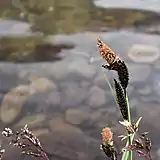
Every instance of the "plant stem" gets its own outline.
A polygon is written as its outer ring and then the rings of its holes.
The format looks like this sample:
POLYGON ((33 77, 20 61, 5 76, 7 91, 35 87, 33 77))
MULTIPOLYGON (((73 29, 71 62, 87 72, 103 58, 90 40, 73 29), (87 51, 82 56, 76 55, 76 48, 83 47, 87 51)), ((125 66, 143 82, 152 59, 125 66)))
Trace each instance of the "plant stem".
POLYGON ((44 151, 40 151, 40 153, 43 159, 45 160, 49 160, 48 156, 47 155, 44 151))
MULTIPOLYGON (((128 116, 128 120, 131 124, 131 114, 129 102, 127 92, 126 90, 126 100, 127 104, 128 116)), ((130 134, 128 132, 128 145, 132 145, 132 139, 130 134)), ((129 151, 128 159, 131 160, 132 160, 132 151, 129 151)))
POLYGON ((116 103, 118 107, 119 108, 116 98, 115 93, 110 83, 106 74, 104 74, 104 76, 106 80, 106 81, 108 84, 114 99, 114 100, 116 103))

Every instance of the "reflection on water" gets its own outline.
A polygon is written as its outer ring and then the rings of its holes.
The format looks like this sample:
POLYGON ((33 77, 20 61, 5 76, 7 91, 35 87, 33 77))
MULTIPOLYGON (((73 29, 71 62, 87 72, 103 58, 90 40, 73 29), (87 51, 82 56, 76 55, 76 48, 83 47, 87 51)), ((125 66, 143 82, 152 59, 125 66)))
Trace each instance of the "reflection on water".
MULTIPOLYGON (((157 25, 159 23, 158 19, 160 18, 157 13, 138 10, 124 9, 109 9, 99 8, 95 6, 91 0, 80 0, 82 1, 74 0, 45 0, 47 1, 40 0, 28 1, 24 0, 18 1, 20 0, 9 0, 4 3, 1 2, 0 13, 1 18, 6 20, 0 21, 0 36, 5 36, 5 38, 2 37, 0 41, 1 45, 0 54, 0 60, 13 61, 19 61, 23 62, 36 61, 42 60, 47 61, 58 60, 59 58, 55 52, 56 48, 54 50, 55 44, 51 48, 51 44, 46 44, 45 40, 47 35, 56 34, 66 34, 79 32, 90 31, 96 32, 103 31, 101 32, 124 28, 131 28, 138 31, 138 29, 144 32, 146 31, 150 31, 154 32, 155 27, 153 25, 157 25), (31 36, 35 38, 28 38, 25 36, 34 34, 37 33, 43 35, 39 37, 31 36), (152 25, 152 29, 150 30, 144 29, 146 30, 141 29, 141 26, 149 26, 152 25), (19 21, 11 23, 13 19, 19 21), (19 38, 22 34, 24 38, 19 38), (14 33, 14 37, 10 36, 14 33), (45 51, 48 53, 41 53, 45 51), (26 24, 23 24, 25 20, 26 24), (42 49, 42 51, 38 52, 42 49)), ((58 48, 65 47, 69 48, 73 45, 64 47, 62 43, 62 46, 57 46, 58 48)))
POLYGON ((0 38, 0 61, 4 61, 23 62, 44 61, 50 61, 59 60, 62 58, 57 54, 63 49, 69 49, 73 47, 70 45, 60 44, 56 44, 46 43, 48 42, 44 41, 44 37, 36 37, 30 36, 32 37, 4 37, 0 38))

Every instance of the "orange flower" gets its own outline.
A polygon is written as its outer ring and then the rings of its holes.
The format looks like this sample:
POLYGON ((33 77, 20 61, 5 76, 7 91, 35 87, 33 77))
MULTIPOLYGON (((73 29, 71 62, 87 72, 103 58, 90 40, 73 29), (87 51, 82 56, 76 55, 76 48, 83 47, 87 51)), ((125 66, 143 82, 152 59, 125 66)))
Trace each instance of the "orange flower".
POLYGON ((112 49, 107 46, 102 40, 98 39, 97 38, 97 43, 99 50, 100 53, 103 58, 107 61, 109 65, 113 65, 113 63, 117 60, 118 56, 117 57, 116 53, 113 52, 112 49))
POLYGON ((102 136, 102 144, 105 144, 103 145, 108 144, 113 145, 113 133, 112 133, 110 128, 106 127, 102 129, 102 134, 101 132, 102 136))

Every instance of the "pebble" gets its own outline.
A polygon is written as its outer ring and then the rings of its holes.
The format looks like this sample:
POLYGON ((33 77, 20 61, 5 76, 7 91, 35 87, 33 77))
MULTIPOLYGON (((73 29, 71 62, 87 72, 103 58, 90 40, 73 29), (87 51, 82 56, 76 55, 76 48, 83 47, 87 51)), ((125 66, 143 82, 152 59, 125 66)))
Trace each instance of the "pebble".
POLYGON ((29 88, 30 87, 32 91, 32 95, 33 94, 37 92, 44 92, 48 90, 56 89, 56 84, 52 81, 44 77, 33 77, 35 78, 31 78, 30 82, 31 81, 29 88))
POLYGON ((33 114, 35 115, 30 115, 23 118, 14 126, 18 127, 22 127, 27 124, 29 127, 33 127, 42 126, 42 125, 46 118, 46 115, 42 114, 33 114))
POLYGON ((5 95, 1 103, 0 112, 0 119, 1 119, 3 123, 8 124, 12 123, 12 121, 14 121, 20 114, 24 104, 30 94, 30 90, 28 86, 26 85, 21 85, 17 87, 12 89, 12 90, 5 95))
POLYGON ((93 86, 89 91, 88 98, 87 99, 87 103, 89 106, 94 108, 95 107, 100 107, 104 105, 105 105, 106 101, 106 97, 107 98, 104 90, 96 86, 93 86))
POLYGON ((66 79, 67 78, 69 74, 69 70, 68 67, 67 67, 70 62, 66 60, 62 60, 64 61, 56 62, 50 67, 50 71, 54 78, 59 81, 62 80, 66 79))
POLYGON ((153 88, 155 92, 156 92, 159 97, 160 95, 160 74, 158 74, 154 77, 153 82, 153 88))
POLYGON ((64 108, 72 107, 76 107, 83 103, 83 102, 87 97, 88 89, 87 87, 83 87, 78 84, 79 83, 71 82, 64 82, 66 83, 62 83, 61 86, 62 90, 61 88, 61 106, 64 108))
POLYGON ((133 64, 129 64, 128 68, 130 75, 130 81, 129 81, 130 83, 139 82, 144 82, 150 77, 151 71, 152 71, 150 66, 149 65, 133 64))
POLYGON ((83 122, 89 118, 90 116, 90 112, 89 107, 85 106, 87 107, 85 107, 71 108, 66 111, 66 121, 67 121, 72 124, 77 125, 81 124, 83 122))
POLYGON ((160 123, 158 123, 159 121, 160 109, 159 104, 157 104, 150 102, 146 102, 148 103, 142 102, 144 103, 139 103, 139 106, 137 110, 137 117, 143 117, 142 120, 141 129, 143 130, 144 125, 146 129, 147 125, 148 127, 150 126, 151 128, 147 128, 147 131, 151 133, 152 133, 151 131, 155 130, 157 134, 158 137, 160 135, 158 134, 160 130, 160 123))
POLYGON ((85 78, 89 79, 93 78, 93 77, 96 73, 96 69, 92 66, 88 64, 87 60, 82 59, 81 61, 81 58, 77 60, 78 59, 76 59, 70 63, 68 67, 69 71, 79 75, 83 77, 81 78, 85 78))
POLYGON ((140 95, 148 95, 152 93, 152 89, 151 86, 146 86, 146 87, 139 89, 138 88, 138 93, 140 93, 140 95))
MULTIPOLYGON (((99 72, 98 72, 93 80, 93 83, 99 87, 102 88, 109 89, 109 88, 104 75, 105 75, 105 73, 102 69, 102 67, 100 71, 99 69, 99 72)), ((107 76, 107 77, 110 81, 111 78, 107 76)))
POLYGON ((160 59, 158 60, 154 63, 154 65, 155 69, 160 70, 160 59))
POLYGON ((37 137, 44 135, 47 135, 49 132, 48 128, 36 128, 38 129, 34 129, 33 128, 32 133, 37 137))
POLYGON ((142 44, 134 44, 129 51, 128 54, 129 57, 132 61, 140 63, 153 63, 160 58, 160 52, 158 48, 154 46, 142 44))
POLYGON ((47 97, 47 99, 46 99, 48 103, 52 105, 53 106, 62 104, 61 103, 61 101, 60 92, 59 92, 55 90, 51 92, 50 92, 47 97))
POLYGON ((78 135, 82 135, 84 134, 83 131, 76 127, 72 125, 67 123, 62 117, 54 117, 56 118, 52 118, 49 122, 49 127, 52 132, 56 134, 65 134, 69 136, 77 134, 78 137, 78 135))

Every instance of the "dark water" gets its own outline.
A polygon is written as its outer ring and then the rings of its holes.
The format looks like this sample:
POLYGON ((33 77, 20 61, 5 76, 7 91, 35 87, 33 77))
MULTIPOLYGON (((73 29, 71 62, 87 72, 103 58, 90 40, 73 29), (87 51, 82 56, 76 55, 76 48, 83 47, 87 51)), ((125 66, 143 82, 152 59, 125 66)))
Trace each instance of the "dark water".
MULTIPOLYGON (((160 153, 159 129, 160 99, 160 64, 160 36, 160 13, 158 9, 160 6, 159 2, 145 1, 122 1, 122 3, 116 1, 102 0, 98 0, 94 2, 89 0, 33 0, 1 0, 0 5, 0 97, 1 102, 0 111, 0 131, 5 127, 10 127, 16 130, 27 124, 30 129, 38 136, 50 158, 54 160, 73 159, 84 160, 105 159, 104 154, 100 151, 99 146, 101 142, 101 129, 107 126, 111 127, 116 137, 124 132, 118 121, 122 120, 115 102, 104 76, 104 71, 101 67, 101 61, 94 60, 99 56, 96 45, 96 40, 99 36, 117 53, 124 59, 129 69, 130 77, 128 92, 132 110, 133 119, 135 120, 142 116, 142 122, 140 125, 140 131, 148 131, 153 142, 153 159, 159 159, 160 153), (94 62, 90 62, 92 58, 94 62)), ((20 156, 19 151, 7 148, 7 140, 0 135, 0 143, 2 140, 2 146, 6 147, 8 154, 4 155, 5 159, 10 159, 14 156, 18 159, 22 159, 25 157, 20 156)), ((116 73, 111 72, 107 72, 108 77, 112 85, 116 73)), ((123 146, 117 137, 116 144, 118 150, 123 146)))

